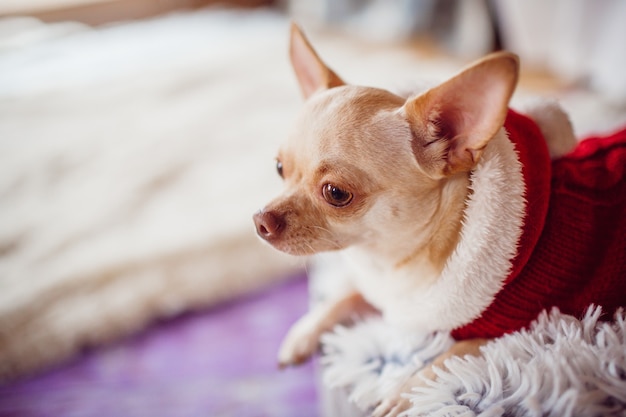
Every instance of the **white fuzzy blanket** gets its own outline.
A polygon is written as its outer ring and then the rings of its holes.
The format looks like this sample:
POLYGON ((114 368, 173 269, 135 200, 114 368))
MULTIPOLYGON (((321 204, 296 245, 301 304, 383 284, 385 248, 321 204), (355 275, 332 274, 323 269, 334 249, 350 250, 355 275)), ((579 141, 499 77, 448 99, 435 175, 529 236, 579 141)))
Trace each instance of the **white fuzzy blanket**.
MULTIPOLYGON (((529 329, 503 336, 482 347, 480 357, 451 358, 446 362, 447 370, 436 369, 437 379, 407 393, 413 406, 402 415, 406 417, 430 416, 499 417, 545 416, 612 417, 626 416, 626 314, 620 310, 610 322, 600 322, 601 308, 590 309, 582 320, 556 311, 542 313, 529 329)), ((396 332, 377 319, 368 319, 351 328, 340 327, 324 336, 323 379, 328 390, 325 415, 363 416, 388 393, 400 386, 405 379, 422 368, 450 346, 452 341, 447 333, 411 335, 396 332), (353 403, 352 410, 345 404, 339 405, 343 401, 353 403)))
MULTIPOLYGON (((271 11, 235 11, 212 9, 93 29, 76 24, 44 25, 35 21, 15 19, 0 21, 0 379, 22 374, 65 359, 83 347, 104 342, 140 329, 157 318, 216 303, 259 287, 286 275, 298 264, 257 241, 250 218, 281 186, 271 164, 280 140, 284 139, 301 101, 287 58, 288 18, 271 11)), ((348 81, 390 88, 411 86, 419 79, 442 79, 458 69, 460 62, 426 59, 410 48, 367 45, 338 36, 311 34, 321 54, 348 81)), ((607 129, 625 119, 624 114, 583 93, 576 93, 564 101, 580 131, 607 129)))
POLYGON ((63 360, 83 347, 104 342, 140 329, 155 319, 216 303, 258 288, 289 274, 302 263, 261 244, 255 235, 251 215, 281 187, 272 163, 279 142, 285 135, 300 99, 286 59, 287 19, 268 11, 255 14, 222 10, 210 10, 93 29, 74 24, 46 25, 27 20, 0 21, 0 268, 0 380, 63 360))

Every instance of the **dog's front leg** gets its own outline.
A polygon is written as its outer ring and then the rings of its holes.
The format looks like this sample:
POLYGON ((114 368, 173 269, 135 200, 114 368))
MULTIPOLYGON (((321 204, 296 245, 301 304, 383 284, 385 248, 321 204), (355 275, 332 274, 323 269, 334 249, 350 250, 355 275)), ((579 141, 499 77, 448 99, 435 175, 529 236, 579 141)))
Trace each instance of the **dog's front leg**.
POLYGON ((480 347, 487 343, 489 339, 471 339, 455 343, 449 350, 438 356, 434 359, 432 363, 411 377, 392 395, 381 402, 372 413, 372 417, 396 417, 411 407, 410 400, 402 394, 409 393, 415 387, 424 386, 426 380, 433 380, 437 377, 433 369, 435 367, 446 370, 445 361, 454 356, 458 356, 463 357, 467 355, 476 356, 480 356, 480 347))
POLYGON ((363 297, 360 293, 351 291, 340 297, 320 303, 293 325, 284 339, 280 348, 278 358, 279 366, 283 367, 301 364, 310 358, 318 350, 320 336, 325 332, 331 330, 336 324, 341 323, 360 315, 376 311, 363 297))

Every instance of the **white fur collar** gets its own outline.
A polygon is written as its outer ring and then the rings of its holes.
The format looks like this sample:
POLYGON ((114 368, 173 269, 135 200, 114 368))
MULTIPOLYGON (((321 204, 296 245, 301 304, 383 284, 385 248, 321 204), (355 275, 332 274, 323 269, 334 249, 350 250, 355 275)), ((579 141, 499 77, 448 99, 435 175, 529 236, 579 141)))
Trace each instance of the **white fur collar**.
POLYGON ((507 137, 505 130, 501 130, 485 149, 480 162, 471 175, 471 188, 473 192, 468 199, 459 243, 446 265, 438 280, 428 288, 417 291, 384 311, 385 319, 391 323, 412 329, 431 331, 436 330, 451 330, 474 320, 490 305, 509 274, 521 234, 526 204, 524 196, 525 186, 521 164, 513 144, 507 137))

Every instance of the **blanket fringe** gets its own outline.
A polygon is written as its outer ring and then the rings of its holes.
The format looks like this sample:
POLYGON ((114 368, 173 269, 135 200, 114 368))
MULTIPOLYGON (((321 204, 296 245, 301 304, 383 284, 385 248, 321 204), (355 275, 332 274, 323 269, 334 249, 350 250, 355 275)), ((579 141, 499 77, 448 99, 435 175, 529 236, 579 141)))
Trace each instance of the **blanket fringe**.
MULTIPOLYGON (((611 321, 601 321, 603 313, 600 307, 591 306, 582 319, 560 313, 556 308, 549 312, 544 311, 529 328, 499 338, 484 346, 480 357, 454 357, 446 361, 447 370, 436 369, 437 379, 414 389, 407 394, 413 405, 402 416, 473 416, 488 417, 511 416, 626 416, 626 315, 623 309, 618 310, 611 321)), ((417 335, 403 333, 388 326, 379 318, 371 318, 350 328, 340 327, 323 337, 323 381, 327 388, 348 390, 350 400, 364 413, 396 389, 408 378, 450 347, 453 341, 449 334, 441 332, 417 335)))

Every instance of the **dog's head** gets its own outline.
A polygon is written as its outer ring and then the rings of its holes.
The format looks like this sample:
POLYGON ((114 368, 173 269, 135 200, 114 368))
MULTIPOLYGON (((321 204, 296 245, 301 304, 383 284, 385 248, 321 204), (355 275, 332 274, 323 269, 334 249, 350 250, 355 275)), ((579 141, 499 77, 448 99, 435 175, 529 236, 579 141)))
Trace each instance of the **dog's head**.
POLYGON ((290 52, 291 61, 306 101, 293 129, 277 156, 276 169, 285 182, 285 192, 253 216, 258 234, 277 249, 299 255, 346 248, 351 245, 400 239, 409 232, 417 237, 431 233, 433 216, 440 211, 446 180, 458 176, 465 176, 476 164, 484 147, 503 125, 509 100, 517 83, 518 61, 515 55, 507 53, 493 54, 477 62, 446 82, 408 100, 381 89, 348 85, 323 63, 297 26, 292 25, 290 52))

